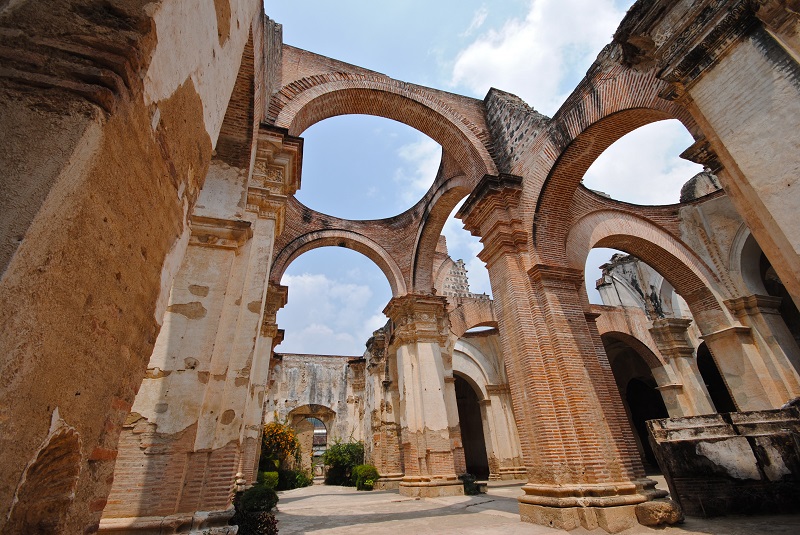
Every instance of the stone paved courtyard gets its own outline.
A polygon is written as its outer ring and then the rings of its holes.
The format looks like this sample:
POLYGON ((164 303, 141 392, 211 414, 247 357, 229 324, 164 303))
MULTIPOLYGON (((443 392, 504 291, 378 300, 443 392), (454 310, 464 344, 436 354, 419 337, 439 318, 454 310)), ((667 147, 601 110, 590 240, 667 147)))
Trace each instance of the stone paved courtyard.
MULTIPOLYGON (((541 535, 570 533, 576 535, 591 533, 604 534, 602 530, 588 531, 582 528, 570 532, 519 522, 516 497, 521 494, 520 484, 490 487, 486 495, 420 499, 401 496, 395 491, 359 492, 352 488, 318 485, 279 493, 278 515, 280 535, 312 533, 321 534, 369 533, 370 535, 387 534, 397 535, 455 533, 466 534, 541 535)), ((724 517, 712 519, 688 518, 682 526, 659 529, 640 527, 625 531, 625 535, 658 533, 668 535, 712 534, 727 535, 767 534, 774 535, 794 535, 800 533, 800 514, 751 517, 724 517)))

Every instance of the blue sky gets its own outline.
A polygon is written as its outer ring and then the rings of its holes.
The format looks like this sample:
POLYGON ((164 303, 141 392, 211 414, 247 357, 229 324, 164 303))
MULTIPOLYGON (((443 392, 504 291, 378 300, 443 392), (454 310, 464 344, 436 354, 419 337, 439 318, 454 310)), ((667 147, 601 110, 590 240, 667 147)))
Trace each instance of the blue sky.
MULTIPOLYGON (((482 99, 491 86, 516 94, 540 112, 552 116, 610 38, 632 1, 594 0, 509 0, 494 3, 466 0, 373 2, 308 0, 304 2, 265 2, 266 15, 282 24, 285 43, 374 70, 402 80, 482 99)), ((296 198, 317 211, 353 219, 373 219, 393 216, 412 206, 432 184, 442 151, 438 144, 411 128, 387 119, 363 116, 341 116, 318 122, 301 135, 305 139, 302 184, 296 198)), ((291 264, 281 282, 289 287, 289 303, 278 315, 278 325, 286 331, 285 341, 275 350, 283 352, 360 355, 371 332, 387 321, 381 312, 392 295, 383 273, 360 253, 340 248, 322 248, 304 254, 291 264)), ((621 200, 642 204, 677 203, 680 186, 701 168, 677 157, 693 140, 677 121, 668 121, 643 127, 611 146, 586 173, 585 184, 621 200)), ((473 291, 490 293, 488 274, 475 256, 482 246, 462 228, 460 221, 451 217, 444 230, 452 258, 465 260, 473 291)), ((600 302, 592 285, 599 276, 598 266, 610 258, 611 250, 594 250, 587 261, 590 300, 600 302)))

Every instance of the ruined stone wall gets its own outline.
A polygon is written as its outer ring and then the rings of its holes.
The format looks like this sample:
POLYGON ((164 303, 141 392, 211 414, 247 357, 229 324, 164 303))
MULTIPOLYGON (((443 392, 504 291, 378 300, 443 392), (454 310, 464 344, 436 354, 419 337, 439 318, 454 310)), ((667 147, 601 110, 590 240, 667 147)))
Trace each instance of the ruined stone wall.
POLYGON ((328 429, 328 444, 337 439, 344 441, 354 440, 359 441, 364 439, 365 400, 364 395, 364 365, 358 357, 310 355, 279 354, 280 362, 272 371, 271 384, 264 410, 264 421, 269 422, 275 419, 280 422, 291 420, 290 415, 294 410, 307 406, 322 406, 335 413, 328 429))
POLYGON ((10 533, 32 533, 29 521, 38 521, 54 532, 95 531, 110 488, 120 429, 137 391, 162 322, 170 286, 186 248, 190 232, 186 220, 202 186, 252 22, 262 10, 257 1, 204 3, 174 0, 156 2, 120 1, 100 5, 94 2, 58 0, 43 8, 36 2, 5 3, 0 11, 3 32, 2 113, 0 167, 4 168, 2 191, 15 193, 2 199, 2 269, 0 309, 2 368, 0 402, 4 415, 0 435, 4 452, 0 490, 0 530, 10 533), (53 496, 30 491, 25 474, 44 473, 51 469, 71 475, 53 496), (68 429, 72 440, 60 442, 64 455, 44 455, 68 429))

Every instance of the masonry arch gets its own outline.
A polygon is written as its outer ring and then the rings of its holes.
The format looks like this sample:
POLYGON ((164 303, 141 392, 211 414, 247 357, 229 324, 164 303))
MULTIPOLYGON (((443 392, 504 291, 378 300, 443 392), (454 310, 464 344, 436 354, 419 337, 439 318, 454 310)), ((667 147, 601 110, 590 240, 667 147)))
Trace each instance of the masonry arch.
POLYGON ((431 198, 425 203, 423 215, 421 217, 423 223, 418 230, 415 245, 413 262, 412 285, 415 291, 428 292, 434 287, 433 261, 437 242, 446 222, 456 205, 471 192, 471 187, 475 186, 467 176, 460 174, 449 179, 436 188, 431 198))
POLYGON ((595 247, 605 247, 622 250, 637 257, 661 274, 686 301, 698 325, 704 333, 734 324, 729 312, 721 306, 717 291, 717 281, 712 272, 703 262, 690 252, 673 237, 652 223, 627 213, 609 210, 602 210, 588 215, 578 221, 567 235, 565 251, 569 265, 582 270, 589 251, 595 247))
POLYGON ((658 466, 649 442, 645 421, 652 419, 666 418, 670 416, 663 398, 657 387, 668 381, 662 362, 646 345, 634 337, 623 332, 609 332, 601 334, 601 338, 631 426, 643 462, 652 469, 658 466))
MULTIPOLYGON (((533 245, 550 243, 566 235, 569 229, 569 220, 563 216, 569 212, 574 192, 581 182, 586 171, 602 152, 625 135, 642 126, 662 120, 678 119, 696 139, 702 135, 692 115, 677 103, 658 96, 668 86, 651 71, 643 72, 618 65, 608 66, 606 58, 600 57, 587 75, 556 114, 548 128, 548 135, 541 145, 535 145, 529 153, 518 160, 511 173, 525 175, 525 169, 533 169, 532 177, 526 176, 526 190, 523 194, 523 205, 536 207, 528 228, 533 228, 533 245)), ((614 54, 614 49, 608 49, 605 54, 614 54)))
POLYGON ((373 115, 395 120, 417 129, 438 143, 455 158, 464 173, 476 181, 487 173, 496 174, 496 168, 487 148, 488 134, 439 97, 431 90, 375 74, 361 74, 337 72, 310 76, 291 82, 272 97, 269 109, 269 120, 274 121, 275 126, 288 129, 290 135, 299 135, 312 124, 336 115, 353 114, 373 115))
POLYGON ((290 242, 276 255, 270 275, 270 280, 277 284, 292 261, 304 253, 321 247, 334 246, 344 247, 359 252, 374 262, 386 276, 391 288, 393 298, 407 293, 406 285, 401 270, 394 260, 383 247, 370 238, 360 233, 339 229, 331 229, 329 230, 320 230, 301 235, 290 242))
POLYGON ((449 313, 450 327, 451 334, 457 339, 462 338, 467 331, 476 327, 489 327, 498 328, 498 323, 494 311, 493 301, 486 299, 465 299, 460 302, 458 306, 449 313))

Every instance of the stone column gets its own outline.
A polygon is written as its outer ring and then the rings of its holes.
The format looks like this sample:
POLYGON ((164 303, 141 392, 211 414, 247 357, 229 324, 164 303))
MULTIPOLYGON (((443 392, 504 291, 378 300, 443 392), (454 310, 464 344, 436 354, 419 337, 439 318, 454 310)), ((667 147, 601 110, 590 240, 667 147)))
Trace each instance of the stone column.
POLYGON ((259 131, 253 173, 214 161, 191 219, 192 233, 186 254, 171 289, 167 313, 148 366, 148 371, 123 430, 114 483, 100 526, 100 531, 147 531, 161 525, 190 523, 194 532, 227 533, 227 521, 232 514, 231 499, 234 491, 252 482, 261 434, 261 415, 274 332, 259 336, 266 308, 273 315, 285 299, 285 292, 274 288, 271 302, 267 304, 267 283, 275 238, 282 230, 285 201, 298 187, 302 141, 262 127, 259 131))
POLYGON ((378 329, 367 343, 367 350, 369 354, 368 369, 372 406, 370 410, 370 424, 372 431, 372 439, 370 456, 372 464, 376 466, 380 477, 374 488, 382 490, 398 489, 403 476, 403 466, 400 442, 399 397, 396 365, 392 368, 386 347, 386 335, 384 329, 378 329))
POLYGON ((455 380, 452 369, 452 354, 445 354, 443 359, 445 364, 444 387, 444 396, 448 419, 448 426, 450 433, 451 449, 453 454, 455 474, 466 474, 466 461, 461 432, 455 388, 455 380))
POLYGON ((784 392, 785 402, 800 395, 800 377, 797 372, 800 368, 800 349, 779 312, 781 298, 768 296, 750 295, 729 300, 724 303, 744 326, 750 327, 755 342, 770 371, 776 390, 784 392))
POLYGON ((239 485, 250 486, 257 480, 257 472, 261 448, 261 439, 263 432, 263 412, 273 350, 279 338, 279 331, 276 321, 277 312, 287 303, 288 287, 270 283, 268 287, 262 322, 254 352, 253 365, 251 373, 252 383, 248 395, 244 412, 244 422, 240 439, 243 450, 240 462, 238 477, 241 481, 239 485))
POLYGON ((658 384, 657 389, 661 392, 671 417, 692 416, 715 413, 714 407, 697 366, 695 350, 689 342, 688 329, 693 320, 678 318, 656 318, 649 330, 659 350, 670 369, 657 374, 655 369, 653 372, 658 384))
POLYGON ((508 384, 486 385, 487 399, 481 401, 481 412, 484 423, 487 451, 489 458, 490 480, 500 480, 521 479, 525 478, 525 469, 522 459, 516 425, 514 421, 511 403, 510 390, 508 384))
POLYGON ((522 520, 565 529, 602 527, 608 531, 617 531, 636 525, 635 504, 646 501, 653 482, 645 481, 640 458, 605 354, 598 350, 599 335, 592 337, 579 291, 584 279, 581 271, 561 266, 530 265, 528 259, 528 233, 523 229, 519 206, 521 178, 508 175, 492 176, 486 175, 458 212, 469 231, 481 236, 484 248, 479 257, 487 263, 500 327, 500 335, 528 479, 519 503, 522 520))
POLYGON ((389 348, 390 352, 396 354, 401 411, 402 448, 405 474, 400 485, 400 494, 425 497, 463 494, 463 486, 456 474, 452 426, 445 398, 446 387, 443 354, 448 332, 445 297, 412 294, 392 299, 383 312, 392 319, 394 326, 389 348))

